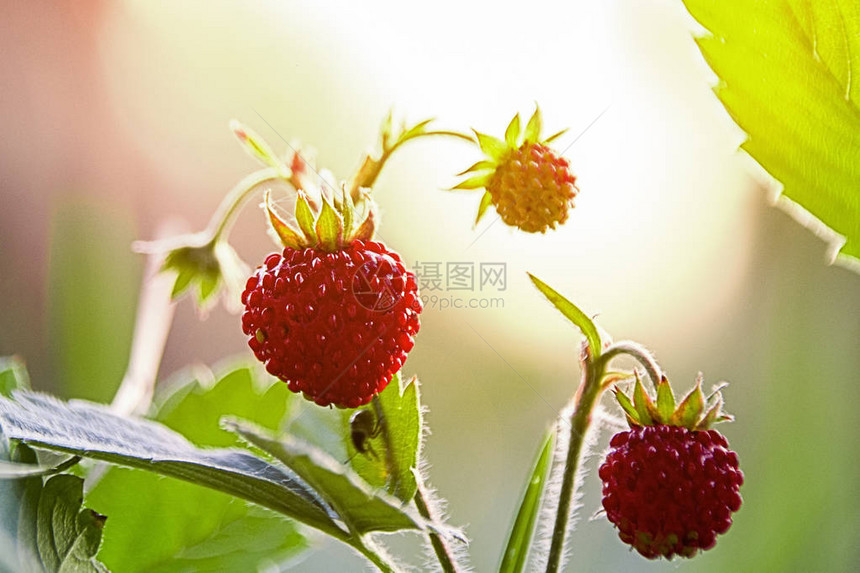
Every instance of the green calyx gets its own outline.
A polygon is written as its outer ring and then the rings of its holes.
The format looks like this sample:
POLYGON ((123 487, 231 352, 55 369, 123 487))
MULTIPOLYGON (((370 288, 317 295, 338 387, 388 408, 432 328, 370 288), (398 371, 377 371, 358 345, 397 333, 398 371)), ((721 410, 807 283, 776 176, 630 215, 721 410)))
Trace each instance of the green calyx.
POLYGON ((644 387, 638 374, 635 372, 635 381, 631 397, 626 394, 616 385, 613 390, 617 401, 624 411, 630 426, 665 425, 679 426, 694 430, 706 430, 716 423, 733 420, 732 416, 722 411, 723 403, 721 392, 723 385, 716 389, 706 398, 702 390, 703 379, 701 373, 697 378, 695 386, 677 405, 673 391, 665 375, 656 385, 656 399, 652 398, 644 387))
POLYGON ((290 224, 278 213, 271 201, 271 193, 266 191, 264 205, 271 227, 283 245, 294 249, 317 248, 331 252, 339 250, 357 239, 368 240, 372 239, 375 231, 376 218, 373 200, 363 191, 357 206, 346 188, 341 186, 341 192, 330 199, 322 192, 320 199, 321 206, 317 207, 314 201, 303 190, 297 190, 294 217, 296 224, 290 224))
MULTIPOLYGON (((506 161, 511 152, 521 148, 526 143, 539 144, 548 144, 564 134, 567 130, 562 130, 546 138, 541 139, 542 123, 542 116, 538 105, 523 129, 519 114, 515 115, 506 129, 503 140, 474 130, 477 145, 486 157, 457 175, 467 177, 450 190, 465 190, 486 189, 500 164, 506 161)), ((489 191, 485 191, 480 203, 475 225, 481 220, 492 201, 489 191)))

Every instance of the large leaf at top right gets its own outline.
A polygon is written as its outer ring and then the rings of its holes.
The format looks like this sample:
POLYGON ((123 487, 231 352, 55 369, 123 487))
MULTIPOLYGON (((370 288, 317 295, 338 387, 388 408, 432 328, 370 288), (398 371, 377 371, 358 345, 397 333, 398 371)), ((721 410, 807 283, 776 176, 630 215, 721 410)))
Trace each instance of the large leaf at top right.
POLYGON ((696 40, 706 61, 720 79, 716 94, 732 117, 749 136, 741 147, 783 185, 783 195, 798 204, 846 240, 839 255, 852 258, 855 264, 860 257, 860 2, 854 0, 683 0, 690 14, 711 33, 696 40))

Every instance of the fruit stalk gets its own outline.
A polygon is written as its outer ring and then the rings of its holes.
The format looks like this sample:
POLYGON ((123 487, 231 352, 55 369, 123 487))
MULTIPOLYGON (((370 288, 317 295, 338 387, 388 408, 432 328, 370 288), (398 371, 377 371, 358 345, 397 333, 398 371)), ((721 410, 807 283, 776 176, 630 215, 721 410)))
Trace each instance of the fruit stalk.
MULTIPOLYGON (((442 570, 445 573, 459 573, 460 569, 456 565, 456 560, 453 555, 444 538, 440 535, 432 531, 428 533, 434 551, 436 555, 442 570)), ((419 472, 414 471, 417 483, 417 488, 414 500, 420 515, 432 523, 436 523, 436 517, 432 513, 429 505, 426 499, 425 491, 426 487, 419 472)))
POLYGON ((600 396, 602 389, 602 380, 605 370, 606 362, 601 356, 593 357, 589 346, 584 344, 582 359, 582 381, 572 404, 572 412, 569 419, 570 429, 570 436, 551 543, 546 569, 547 573, 554 573, 558 571, 561 561, 575 486, 575 481, 586 433, 591 422, 591 415, 594 407, 600 396))
POLYGON ((276 168, 266 168, 250 174, 241 180, 225 197, 212 217, 205 233, 211 237, 212 242, 216 242, 221 239, 221 236, 229 232, 236 215, 242 206, 256 189, 263 184, 276 181, 285 181, 276 168))
POLYGON ((404 133, 390 146, 386 140, 383 141, 383 148, 378 158, 374 158, 370 153, 366 155, 360 167, 352 177, 347 186, 347 191, 355 202, 360 201, 360 189, 365 188, 371 188, 381 172, 383 167, 395 150, 408 141, 419 137, 434 136, 445 136, 459 139, 474 143, 474 139, 468 135, 452 131, 440 130, 426 131, 413 129, 404 133))

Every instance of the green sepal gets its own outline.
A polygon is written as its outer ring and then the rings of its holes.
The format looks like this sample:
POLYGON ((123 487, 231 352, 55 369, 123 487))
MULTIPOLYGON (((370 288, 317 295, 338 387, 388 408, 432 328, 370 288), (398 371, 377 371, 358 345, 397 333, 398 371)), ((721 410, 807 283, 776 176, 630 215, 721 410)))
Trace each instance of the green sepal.
POLYGON ((175 300, 187 292, 192 292, 199 311, 205 313, 224 286, 229 291, 228 300, 244 282, 243 275, 247 274, 246 266, 231 247, 224 241, 207 241, 198 234, 184 236, 171 242, 174 246, 168 247, 163 243, 138 243, 135 248, 140 252, 156 253, 166 249, 165 259, 160 271, 176 273, 170 297, 175 300))
POLYGON ((342 215, 343 223, 343 237, 350 237, 356 214, 355 206, 352 199, 351 194, 347 192, 345 185, 340 188, 342 189, 341 207, 340 211, 342 215))
POLYGON ((541 142, 545 144, 550 143, 565 134, 568 130, 568 128, 565 128, 561 130, 546 138, 541 142))
POLYGON ((284 221, 275 211, 271 202, 271 193, 267 189, 264 199, 264 203, 271 227, 280 240, 283 245, 294 249, 300 249, 307 245, 305 240, 284 221))
POLYGON ((493 173, 486 173, 473 176, 459 183, 449 190, 468 190, 484 188, 488 185, 492 177, 493 173))
POLYGON ((352 240, 365 240, 365 241, 373 239, 376 224, 375 219, 375 210, 370 209, 366 217, 355 232, 350 238, 352 240))
POLYGON ((657 414, 657 410, 650 397, 645 390, 637 373, 634 387, 633 400, 633 404, 638 415, 638 418, 643 425, 650 425, 654 424, 654 414, 657 414))
POLYGON ((429 118, 418 123, 414 125, 410 128, 402 133, 398 139, 398 142, 401 143, 418 136, 425 132, 427 127, 435 118, 429 118))
MULTIPOLYGON (((620 390, 618 386, 613 386, 613 391, 631 426, 652 425, 667 425, 683 427, 693 430, 707 430, 715 423, 734 420, 732 416, 722 411, 723 400, 720 390, 722 386, 718 387, 706 399, 702 390, 703 379, 701 374, 697 377, 696 384, 677 406, 671 386, 665 376, 656 385, 656 403, 644 388, 637 372, 634 371, 635 383, 632 394, 632 398, 620 390)), ((605 388, 614 381, 610 377, 603 382, 605 388)))
POLYGON ((704 406, 704 396, 701 387, 702 380, 701 375, 697 378, 696 384, 693 389, 689 392, 679 405, 672 416, 670 423, 678 426, 682 426, 692 430, 696 428, 701 417, 704 406))
POLYGON ((717 423, 728 421, 733 421, 734 417, 726 413, 722 412, 723 403, 723 399, 720 392, 716 392, 713 396, 711 405, 696 427, 697 430, 705 430, 717 423))
POLYGON ((393 108, 388 110, 389 111, 380 128, 380 138, 383 150, 389 147, 391 137, 393 133, 393 108))
POLYGON ((314 216, 307 197, 306 193, 298 189, 297 191, 295 214, 298 225, 308 241, 312 244, 317 242, 317 235, 314 226, 314 216))
POLYGON ((488 208, 492 203, 492 197, 489 191, 485 191, 485 192, 482 196, 479 206, 475 222, 476 227, 480 221, 485 214, 488 208))
POLYGON ((518 148, 521 132, 520 117, 518 112, 509 124, 505 132, 505 143, 511 148, 518 148))
POLYGON ((613 389, 614 395, 618 403, 624 411, 630 423, 636 425, 642 425, 639 419, 639 415, 635 407, 628 396, 619 388, 616 385, 613 389))
POLYGON ((675 410, 675 400, 673 392, 667 379, 664 375, 661 380, 657 383, 657 410, 659 414, 659 418, 662 423, 670 420, 675 410))
POLYGON ((479 147, 483 153, 493 160, 498 161, 508 152, 508 148, 503 141, 493 136, 481 133, 476 130, 473 130, 477 138, 479 147))
POLYGON ((342 237, 343 221, 327 199, 323 195, 322 200, 322 208, 319 216, 316 222, 315 229, 319 241, 319 245, 325 250, 331 252, 337 250, 342 237))
POLYGON ((462 176, 471 173, 483 171, 493 170, 497 167, 496 163, 490 160, 485 159, 477 162, 465 170, 457 174, 457 176, 462 176))
POLYGON ((542 119, 539 107, 536 105, 534 113, 529 120, 524 132, 524 141, 527 142, 537 143, 540 139, 540 133, 542 129, 542 119))
POLYGON ((289 180, 292 174, 290 170, 265 141, 265 140, 252 130, 236 120, 231 120, 230 125, 231 129, 245 151, 264 165, 276 169, 280 177, 289 180))

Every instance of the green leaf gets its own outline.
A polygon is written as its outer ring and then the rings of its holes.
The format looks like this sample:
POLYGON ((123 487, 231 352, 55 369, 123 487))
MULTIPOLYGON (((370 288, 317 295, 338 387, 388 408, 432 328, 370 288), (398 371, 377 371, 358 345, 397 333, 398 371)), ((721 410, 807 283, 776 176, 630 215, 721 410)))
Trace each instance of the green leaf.
POLYGON ((551 428, 546 434, 543 440, 541 449, 536 459, 520 505, 519 510, 512 526, 499 570, 502 573, 518 573, 524 570, 527 559, 529 549, 541 503, 542 494, 549 476, 552 464, 555 430, 551 428))
POLYGON ((542 119, 539 107, 536 105, 534 113, 529 120, 524 132, 524 141, 529 142, 538 142, 539 140, 542 129, 542 119))
POLYGON ((495 161, 499 161, 509 150, 505 143, 501 140, 495 137, 473 130, 477 138, 480 149, 490 158, 495 161))
MULTIPOLYGON (((108 571, 96 558, 101 539, 105 517, 82 507, 83 480, 75 476, 64 474, 51 477, 45 482, 39 477, 0 481, 0 571, 17 573, 23 571, 29 573, 60 572, 91 573, 108 571)), ((16 450, 13 463, 33 465, 36 461, 36 454, 26 446, 20 444, 16 450)), ((0 433, 0 460, 9 460, 9 445, 4 436, 0 433)))
POLYGON ((518 112, 511 121, 505 132, 505 141, 508 147, 515 149, 519 147, 519 138, 521 133, 520 118, 518 112))
POLYGON ((351 472, 342 462, 336 460, 320 449, 289 435, 277 439, 264 435, 263 431, 244 421, 227 419, 222 422, 225 428, 236 433, 252 445, 270 454, 283 463, 316 489, 335 510, 340 518, 349 526, 350 530, 362 534, 374 531, 397 531, 407 529, 423 529, 427 526, 423 519, 406 507, 401 507, 400 501, 380 491, 375 491, 351 472))
POLYGON ((19 389, 30 389, 29 375, 22 359, 16 356, 9 356, 7 357, 0 357, 0 395, 9 397, 14 390, 19 389))
POLYGON ((687 9, 711 34, 697 39, 697 43, 706 61, 720 79, 716 93, 730 115, 749 136, 741 147, 783 185, 783 196, 796 203, 834 231, 846 238, 840 255, 860 259, 860 89, 860 5, 854 0, 833 0, 826 2, 783 0, 750 3, 737 0, 684 0, 687 9))
POLYGON ((475 222, 476 227, 485 214, 488 208, 492 203, 492 196, 489 191, 485 191, 483 195, 479 204, 478 210, 475 222))
POLYGON ((83 498, 83 480, 76 476, 65 474, 52 477, 46 481, 40 495, 37 512, 36 536, 40 557, 48 571, 99 571, 105 569, 93 562, 101 541, 102 529, 106 518, 92 511, 80 508, 83 498))
POLYGON ((317 244, 317 236, 314 227, 314 216, 310 206, 307 194, 300 190, 297 190, 296 206, 295 211, 296 218, 300 228, 309 243, 317 244))
POLYGON ((378 435, 368 441, 374 453, 370 455, 357 452, 350 438, 349 420, 356 410, 344 410, 342 414, 346 449, 350 456, 350 466, 373 487, 384 487, 391 494, 405 502, 411 501, 418 489, 412 469, 418 467, 418 454, 420 447, 422 420, 417 377, 404 384, 397 372, 387 387, 367 409, 372 411, 379 426, 378 435))
POLYGON ((595 324, 586 314, 556 291, 539 279, 530 273, 528 273, 531 280, 541 293, 569 320, 581 330, 587 341, 591 353, 594 358, 598 357, 602 351, 602 344, 599 333, 595 324))
POLYGON ((335 536, 342 536, 343 530, 335 523, 336 515, 311 487, 291 471, 274 465, 246 451, 231 449, 199 449, 180 435, 160 424, 147 420, 115 416, 106 406, 80 401, 64 403, 49 396, 35 393, 15 392, 15 402, 0 397, 0 428, 8 437, 26 442, 38 447, 69 453, 115 464, 143 469, 225 492, 294 518, 335 536))
POLYGON ((112 569, 131 573, 209 571, 257 571, 261 562, 279 563, 294 557, 308 546, 294 522, 277 513, 245 502, 223 493, 176 480, 167 480, 148 472, 123 468, 112 468, 87 497, 88 503, 101 511, 110 507, 110 519, 99 558, 112 569))
POLYGON ((323 196, 321 212, 317 220, 315 229, 320 245, 324 250, 331 251, 337 250, 340 241, 342 237, 343 221, 326 198, 323 196))
MULTIPOLYGON (((99 557, 111 568, 126 572, 256 571, 260 562, 280 563, 295 556, 307 547, 307 543, 294 524, 277 513, 249 504, 225 494, 176 480, 165 480, 150 472, 113 468, 102 478, 88 495, 88 503, 112 516, 99 557)), ((230 446, 237 442, 236 436, 219 428, 220 417, 230 413, 253 418, 267 428, 277 429, 293 396, 283 384, 268 377, 261 381, 250 367, 239 367, 228 371, 213 385, 194 380, 178 385, 156 400, 161 405, 157 417, 166 425, 200 446, 230 446)))

